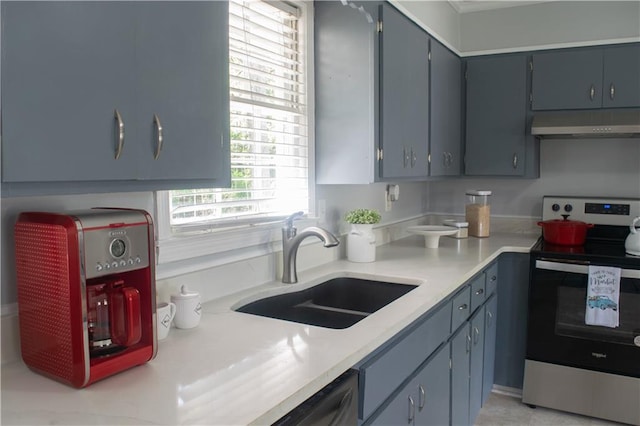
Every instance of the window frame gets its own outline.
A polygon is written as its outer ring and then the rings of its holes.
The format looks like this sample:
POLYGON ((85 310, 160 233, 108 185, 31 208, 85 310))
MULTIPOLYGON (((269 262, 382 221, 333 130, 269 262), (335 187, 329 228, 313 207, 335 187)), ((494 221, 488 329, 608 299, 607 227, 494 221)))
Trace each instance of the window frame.
MULTIPOLYGON (((169 198, 169 191, 155 191, 154 196, 155 200, 157 274, 160 279, 196 270, 233 262, 276 252, 281 250, 281 231, 283 217, 258 217, 222 225, 218 224, 211 226, 193 227, 193 231, 173 232, 170 225, 169 198)), ((305 81, 307 92, 308 160, 308 172, 309 216, 296 222, 298 227, 315 225, 317 221, 313 218, 316 207, 315 172, 315 119, 313 21, 313 1, 291 0, 293 1, 278 1, 283 5, 293 5, 299 9, 303 25, 301 37, 306 48, 304 58, 306 72, 305 81)))

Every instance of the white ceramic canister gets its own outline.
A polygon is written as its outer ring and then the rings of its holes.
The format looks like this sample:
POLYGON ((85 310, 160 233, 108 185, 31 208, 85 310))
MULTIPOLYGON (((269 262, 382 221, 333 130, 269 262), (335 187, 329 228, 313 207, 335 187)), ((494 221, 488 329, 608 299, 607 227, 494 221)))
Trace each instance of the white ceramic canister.
POLYGON ((168 303, 165 302, 157 304, 156 311, 157 336, 158 340, 163 340, 168 336, 171 326, 171 324, 175 316, 176 312, 176 304, 172 302, 168 303))
POLYGON ((176 328, 186 329, 195 327, 199 324, 201 317, 201 298, 198 292, 192 292, 187 289, 186 285, 182 285, 180 293, 171 295, 171 302, 175 303, 176 307, 176 313, 173 321, 176 328))
POLYGON ((359 262, 363 263, 370 262, 374 262, 376 257, 376 241, 372 224, 351 224, 351 229, 347 236, 347 259, 352 262, 359 262))

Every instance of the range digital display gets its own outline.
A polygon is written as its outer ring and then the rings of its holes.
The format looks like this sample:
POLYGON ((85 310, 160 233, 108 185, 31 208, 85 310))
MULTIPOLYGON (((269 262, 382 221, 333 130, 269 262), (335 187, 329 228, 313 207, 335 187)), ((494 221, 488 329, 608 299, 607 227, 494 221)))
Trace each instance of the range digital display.
POLYGON ((628 215, 630 214, 630 204, 621 204, 599 203, 585 203, 585 213, 594 214, 628 215))

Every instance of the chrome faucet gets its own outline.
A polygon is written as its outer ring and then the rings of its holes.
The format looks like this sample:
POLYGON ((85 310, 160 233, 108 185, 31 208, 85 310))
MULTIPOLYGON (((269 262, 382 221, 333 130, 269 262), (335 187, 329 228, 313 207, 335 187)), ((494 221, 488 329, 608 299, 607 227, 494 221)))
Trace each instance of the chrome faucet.
POLYGON ((285 220, 285 225, 282 229, 283 257, 283 270, 282 283, 297 283, 296 258, 298 248, 302 240, 310 236, 316 236, 323 241, 325 247, 333 247, 339 244, 338 239, 330 232, 322 228, 313 226, 304 229, 298 234, 293 221, 303 216, 303 212, 301 211, 293 214, 285 220))

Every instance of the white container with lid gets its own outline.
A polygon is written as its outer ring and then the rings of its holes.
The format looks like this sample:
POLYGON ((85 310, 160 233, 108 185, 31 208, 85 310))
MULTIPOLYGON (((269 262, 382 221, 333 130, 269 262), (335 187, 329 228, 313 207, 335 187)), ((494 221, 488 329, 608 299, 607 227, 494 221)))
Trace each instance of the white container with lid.
POLYGON ((171 295, 171 302, 176 304, 176 312, 173 321, 176 328, 186 329, 195 327, 199 324, 201 317, 201 298, 198 292, 192 292, 187 289, 186 285, 182 285, 180 293, 171 295))
POLYGON ((467 190, 466 193, 468 202, 465 207, 465 217, 469 225, 468 233, 472 236, 479 237, 489 237, 490 225, 490 205, 487 198, 492 195, 492 191, 486 190, 467 190))
POLYGON ((448 237, 459 239, 466 238, 468 237, 468 222, 464 221, 461 221, 453 219, 448 219, 443 221, 443 225, 455 228, 457 228, 458 232, 452 235, 448 235, 448 237))

